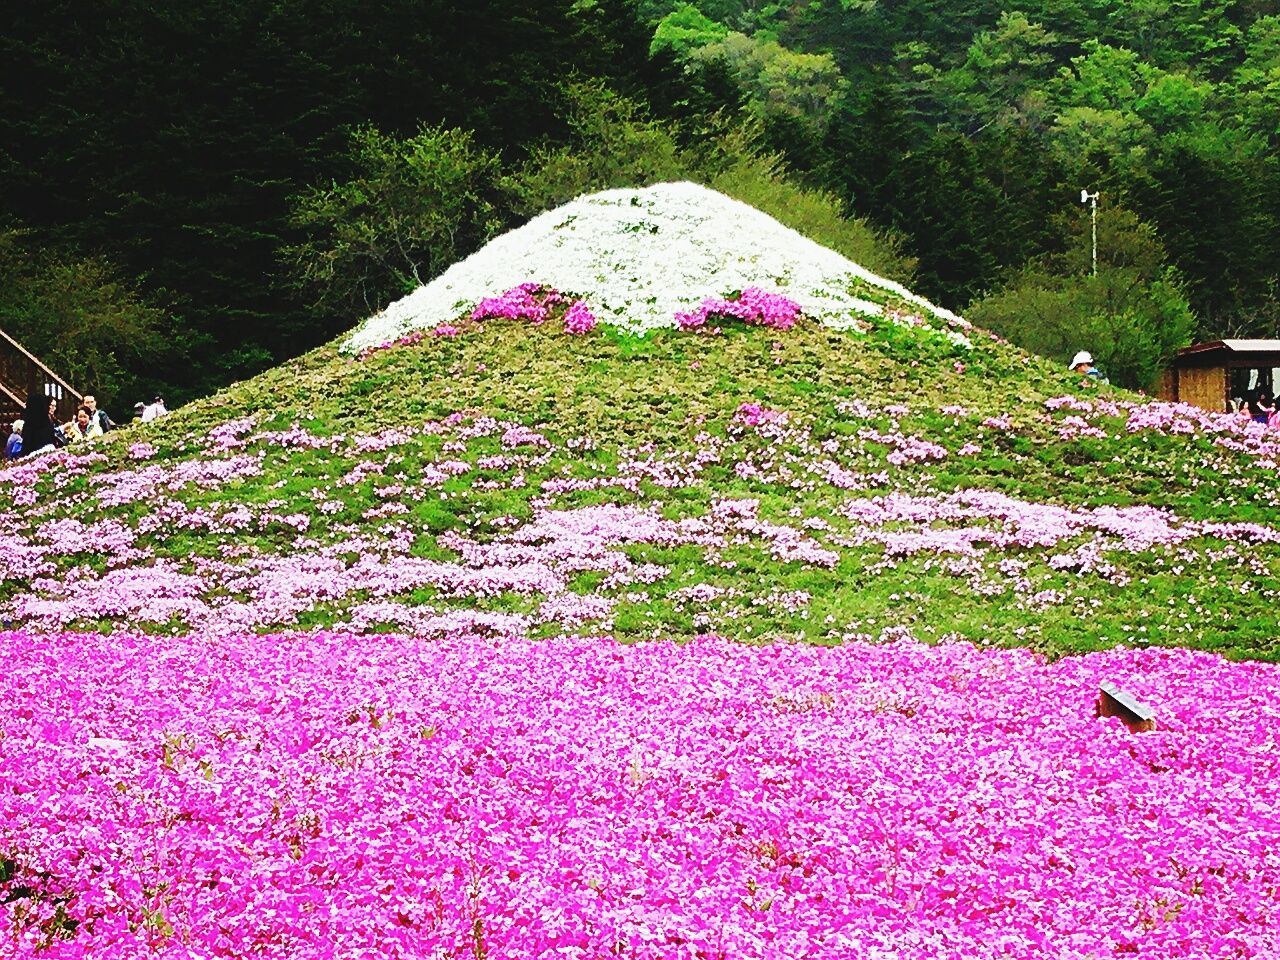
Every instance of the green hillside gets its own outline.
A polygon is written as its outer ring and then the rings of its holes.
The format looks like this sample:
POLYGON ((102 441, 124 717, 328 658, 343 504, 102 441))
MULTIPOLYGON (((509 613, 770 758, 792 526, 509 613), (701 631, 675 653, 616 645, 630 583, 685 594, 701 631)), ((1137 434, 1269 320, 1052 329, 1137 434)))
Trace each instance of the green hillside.
POLYGON ((822 643, 900 635, 1033 647, 1054 654, 1125 644, 1189 645, 1240 657, 1277 657, 1277 441, 1234 421, 1156 403, 1078 378, 975 331, 971 347, 940 333, 943 323, 880 318, 865 333, 833 331, 806 320, 785 331, 725 324, 720 335, 666 329, 639 338, 603 326, 583 336, 566 335, 559 320, 464 323, 460 332, 350 357, 331 345, 155 422, 122 430, 77 452, 21 462, 5 471, 4 608, 9 621, 32 628, 256 630, 342 626, 361 631, 441 631, 458 625, 531 635, 608 632, 626 641, 713 632, 743 640, 795 637, 822 643))

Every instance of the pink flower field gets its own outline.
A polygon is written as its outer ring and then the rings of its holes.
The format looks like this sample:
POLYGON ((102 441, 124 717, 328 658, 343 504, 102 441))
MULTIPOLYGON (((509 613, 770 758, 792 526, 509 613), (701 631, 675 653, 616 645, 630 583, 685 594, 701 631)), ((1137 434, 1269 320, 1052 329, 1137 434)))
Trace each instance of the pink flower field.
POLYGON ((1 633, 0 868, 9 879, 0 918, 0 955, 56 957, 789 958, 1211 958, 1280 957, 1280 671, 1184 650, 1116 650, 1046 663, 1031 652, 896 640, 879 644, 746 646, 715 638, 625 646, 597 636, 536 641, 456 635, 436 640, 327 633, 157 636, 1 633), (1093 712, 1101 681, 1112 680, 1157 709, 1158 729, 1139 735, 1093 712))

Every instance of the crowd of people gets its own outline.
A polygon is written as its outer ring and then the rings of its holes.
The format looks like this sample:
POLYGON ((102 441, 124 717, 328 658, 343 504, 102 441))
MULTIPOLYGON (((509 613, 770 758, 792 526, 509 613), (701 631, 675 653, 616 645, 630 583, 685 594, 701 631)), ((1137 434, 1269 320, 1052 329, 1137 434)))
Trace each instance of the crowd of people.
MULTIPOLYGON (((74 417, 66 423, 59 422, 56 399, 41 394, 33 393, 28 395, 23 417, 14 421, 4 451, 4 460, 13 460, 24 455, 45 452, 103 435, 118 426, 103 409, 99 408, 95 397, 90 394, 84 395, 74 417)), ((135 406, 135 417, 145 423, 169 412, 162 397, 157 396, 150 405, 139 401, 135 406)))

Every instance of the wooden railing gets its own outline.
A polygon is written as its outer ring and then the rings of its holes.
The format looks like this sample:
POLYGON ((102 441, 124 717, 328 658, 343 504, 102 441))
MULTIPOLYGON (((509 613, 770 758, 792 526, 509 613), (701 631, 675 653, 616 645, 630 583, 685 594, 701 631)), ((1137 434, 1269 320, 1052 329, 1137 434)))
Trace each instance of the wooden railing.
POLYGON ((0 391, 19 408, 24 408, 28 394, 35 393, 52 398, 56 403, 57 420, 64 423, 72 419, 81 401, 81 395, 5 332, 0 329, 0 391))

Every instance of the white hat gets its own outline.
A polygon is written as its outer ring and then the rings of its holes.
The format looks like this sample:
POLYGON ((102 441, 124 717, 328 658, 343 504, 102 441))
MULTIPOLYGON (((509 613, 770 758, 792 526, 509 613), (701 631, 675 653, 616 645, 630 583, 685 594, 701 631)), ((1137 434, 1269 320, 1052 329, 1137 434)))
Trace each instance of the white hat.
POLYGON ((13 432, 20 433, 24 430, 24 419, 15 419, 12 424, 11 428, 13 432))
POLYGON ((1091 364, 1094 362, 1090 353, 1086 351, 1079 351, 1074 357, 1068 366, 1073 369, 1080 364, 1091 364))

